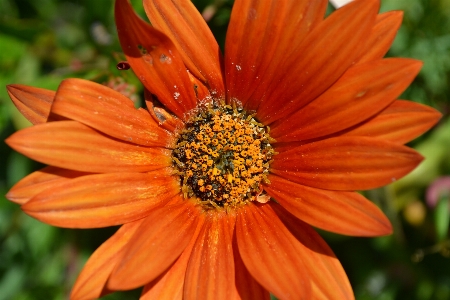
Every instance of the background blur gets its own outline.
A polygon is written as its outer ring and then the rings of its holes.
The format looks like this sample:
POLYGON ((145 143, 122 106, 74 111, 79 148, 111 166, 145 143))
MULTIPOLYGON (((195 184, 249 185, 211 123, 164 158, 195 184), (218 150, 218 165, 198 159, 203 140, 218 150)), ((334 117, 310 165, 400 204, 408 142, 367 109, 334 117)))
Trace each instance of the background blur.
MULTIPOLYGON (((410 144, 426 157, 426 161, 410 175, 388 187, 366 192, 367 196, 380 206, 392 221, 396 231, 391 236, 379 238, 353 238, 321 232, 341 261, 351 281, 357 299, 419 299, 450 299, 450 242, 449 238, 450 146, 450 0, 382 0, 382 10, 405 10, 404 22, 388 55, 415 58, 426 62, 420 74, 401 98, 409 99, 435 107, 445 115, 437 126, 410 144), (433 197, 427 196, 427 191, 442 191, 433 197)), ((61 80, 70 77, 86 78, 120 89, 139 102, 143 90, 131 71, 116 71, 116 63, 123 59, 117 37, 113 16, 113 0, 0 0, 0 137, 2 141, 16 130, 29 126, 10 101, 4 88, 6 84, 18 83, 56 90, 61 80)), ((0 141, 0 299, 67 299, 73 282, 89 255, 114 232, 115 228, 96 230, 72 230, 56 228, 41 223, 25 215, 18 206, 3 198, 8 189, 21 178, 42 166, 16 153, 0 141)), ((233 0, 193 0, 199 10, 203 12, 219 42, 223 44, 233 0)), ((109 295, 104 299, 137 299, 140 290, 109 295)), ((132 1, 139 14, 144 16, 141 0, 132 1)))

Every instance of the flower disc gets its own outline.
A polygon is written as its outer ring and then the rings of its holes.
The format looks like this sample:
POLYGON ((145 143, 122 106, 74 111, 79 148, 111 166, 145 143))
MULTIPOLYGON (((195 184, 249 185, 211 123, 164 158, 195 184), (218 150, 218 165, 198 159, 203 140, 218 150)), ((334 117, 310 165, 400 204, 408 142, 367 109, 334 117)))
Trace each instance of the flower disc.
POLYGON ((264 126, 256 121, 251 114, 247 114, 244 110, 225 105, 212 105, 206 109, 203 109, 186 124, 185 128, 181 131, 175 148, 172 155, 173 162, 179 172, 182 183, 182 190, 185 198, 195 196, 208 207, 234 207, 244 202, 256 200, 262 190, 260 186, 261 181, 267 181, 268 167, 274 152, 270 144, 271 140, 264 126))

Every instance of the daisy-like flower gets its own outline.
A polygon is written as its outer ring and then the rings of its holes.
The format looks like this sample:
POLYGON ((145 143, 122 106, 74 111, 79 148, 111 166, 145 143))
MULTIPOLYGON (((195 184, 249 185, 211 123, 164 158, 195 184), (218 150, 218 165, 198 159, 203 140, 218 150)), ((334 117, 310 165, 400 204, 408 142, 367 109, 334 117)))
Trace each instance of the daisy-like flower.
POLYGON ((359 0, 342 7, 324 19, 327 0, 235 0, 227 35, 224 56, 201 16, 189 0, 144 0, 144 6, 152 26, 137 16, 127 0, 116 0, 115 15, 120 42, 129 64, 146 89, 147 109, 136 109, 127 97, 103 85, 80 79, 65 79, 55 92, 19 85, 9 85, 8 90, 16 106, 35 126, 19 131, 6 140, 18 152, 49 166, 28 176, 15 185, 7 195, 10 200, 19 203, 27 214, 48 224, 71 228, 91 228, 122 225, 115 234, 95 251, 78 277, 71 295, 74 300, 95 298, 115 290, 125 290, 143 286, 142 299, 270 299, 270 293, 281 299, 353 299, 353 294, 344 270, 331 250, 311 226, 351 236, 377 236, 392 233, 389 221, 377 207, 355 191, 375 188, 391 183, 411 171, 423 159, 418 153, 403 145, 433 126, 441 115, 431 108, 397 98, 418 73, 422 62, 410 59, 391 58, 383 59, 401 23, 402 12, 378 13, 379 0, 359 0))

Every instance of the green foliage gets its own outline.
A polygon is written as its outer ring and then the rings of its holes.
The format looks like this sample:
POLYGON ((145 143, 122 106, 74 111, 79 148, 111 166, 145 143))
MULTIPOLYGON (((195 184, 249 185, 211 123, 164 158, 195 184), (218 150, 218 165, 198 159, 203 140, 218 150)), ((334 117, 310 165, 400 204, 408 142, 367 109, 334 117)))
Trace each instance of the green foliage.
MULTIPOLYGON (((383 0, 382 11, 405 10, 404 22, 388 55, 415 58, 424 61, 424 67, 410 88, 400 97, 431 105, 445 114, 439 125, 423 137, 411 143, 426 159, 422 165, 405 178, 386 188, 367 192, 366 196, 376 202, 391 219, 395 231, 393 236, 370 239, 345 237, 321 232, 338 256, 347 272, 358 299, 415 299, 420 300, 437 299, 450 299, 449 218, 449 201, 448 194, 442 196, 436 207, 428 206, 425 201, 426 188, 439 177, 450 174, 450 0, 383 0)), ((135 96, 140 96, 143 90, 132 72, 119 72, 114 65, 123 58, 117 38, 113 15, 113 0, 0 0, 0 136, 2 141, 16 130, 30 125, 11 104, 4 85, 15 83, 26 84, 55 90, 64 78, 75 77, 88 79, 103 83, 112 82, 118 78, 136 87, 135 96)), ((0 225, 0 299, 66 299, 77 275, 90 254, 113 233, 115 229, 92 230, 70 230, 55 228, 39 222, 25 215, 19 206, 8 201, 4 196, 12 185, 26 175, 42 166, 14 152, 2 143, 0 149, 0 225)), ((200 11, 211 10, 209 25, 223 48, 233 0, 193 0, 200 11)), ((110 295, 104 299, 121 299, 138 298, 140 290, 110 295)), ((146 17, 140 0, 132 0, 133 5, 141 16, 146 17)))
POLYGON ((448 234, 450 216, 449 213, 449 207, 450 203, 449 196, 448 194, 444 195, 440 198, 436 207, 435 214, 435 222, 437 238, 440 242, 446 239, 448 234))

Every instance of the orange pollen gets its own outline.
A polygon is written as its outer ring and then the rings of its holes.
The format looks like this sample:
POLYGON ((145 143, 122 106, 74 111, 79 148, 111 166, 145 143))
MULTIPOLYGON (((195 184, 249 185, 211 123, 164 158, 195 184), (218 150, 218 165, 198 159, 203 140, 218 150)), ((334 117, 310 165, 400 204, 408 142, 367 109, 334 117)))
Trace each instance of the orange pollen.
POLYGON ((184 129, 179 132, 177 144, 172 154, 173 164, 177 170, 182 184, 182 190, 185 198, 195 197, 206 209, 217 208, 232 208, 250 201, 255 201, 261 192, 261 183, 270 184, 267 178, 270 161, 275 153, 271 145, 274 141, 268 134, 269 129, 256 121, 253 116, 246 113, 243 109, 239 109, 226 105, 217 105, 213 104, 202 111, 188 121, 184 129))

